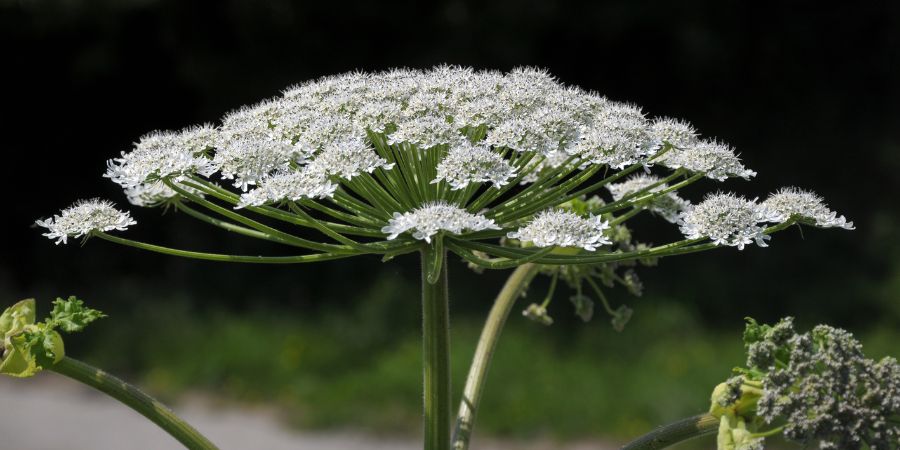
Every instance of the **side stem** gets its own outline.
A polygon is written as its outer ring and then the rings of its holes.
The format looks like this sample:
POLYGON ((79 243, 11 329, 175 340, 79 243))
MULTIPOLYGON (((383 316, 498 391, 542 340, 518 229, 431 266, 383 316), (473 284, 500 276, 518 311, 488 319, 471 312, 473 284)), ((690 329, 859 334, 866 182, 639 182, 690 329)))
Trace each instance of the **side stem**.
POLYGON ((449 310, 446 253, 442 246, 427 245, 422 252, 422 297, 423 319, 423 363, 424 391, 424 450, 448 450, 450 445, 451 405, 451 383, 449 341, 449 310), (434 283, 428 283, 428 272, 436 260, 441 264, 440 274, 434 283), (434 255, 433 252, 441 252, 441 255, 434 255))
POLYGON ((463 393, 457 417, 453 441, 453 450, 464 450, 468 448, 488 370, 506 320, 515 302, 525 290, 529 282, 537 275, 540 266, 532 263, 527 263, 516 268, 507 280, 502 289, 496 298, 481 333, 469 371, 463 393))
POLYGON ((215 450, 218 448, 195 429, 180 418, 164 405, 132 385, 100 369, 69 357, 65 357, 57 363, 46 368, 98 390, 110 396, 136 411, 156 424, 190 450, 215 450))
POLYGON ((714 433, 718 429, 720 420, 712 415, 705 414, 695 416, 686 418, 658 428, 623 446, 621 450, 656 450, 665 448, 693 438, 714 433))

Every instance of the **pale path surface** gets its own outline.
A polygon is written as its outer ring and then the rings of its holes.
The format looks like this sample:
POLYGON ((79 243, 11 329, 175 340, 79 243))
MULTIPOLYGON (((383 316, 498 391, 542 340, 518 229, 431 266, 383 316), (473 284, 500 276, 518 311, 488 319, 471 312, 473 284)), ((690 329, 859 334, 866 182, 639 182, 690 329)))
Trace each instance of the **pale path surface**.
MULTIPOLYGON (((135 412, 111 399, 52 373, 44 373, 33 379, 19 380, 6 377, 0 378, 0 450, 175 450, 184 449, 173 438, 135 412)), ((418 450, 422 445, 414 438, 379 438, 351 432, 334 431, 316 432, 290 430, 280 425, 274 414, 263 410, 232 407, 213 407, 208 402, 191 401, 174 408, 180 415, 224 450, 418 450)), ((547 442, 507 442, 480 440, 476 436, 471 450, 610 450, 617 447, 611 445, 603 446, 596 442, 573 443, 564 445, 547 442)))

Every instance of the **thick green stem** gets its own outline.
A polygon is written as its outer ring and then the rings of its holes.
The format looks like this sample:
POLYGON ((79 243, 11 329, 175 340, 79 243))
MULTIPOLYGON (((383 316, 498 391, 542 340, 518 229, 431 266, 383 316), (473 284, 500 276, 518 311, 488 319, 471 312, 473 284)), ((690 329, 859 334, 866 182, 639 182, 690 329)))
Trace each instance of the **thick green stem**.
POLYGON ((515 302, 526 289, 528 284, 538 272, 540 266, 531 263, 521 265, 513 271, 495 300, 481 333, 469 371, 461 400, 454 433, 453 444, 454 450, 464 450, 468 448, 482 393, 487 377, 487 373, 502 330, 515 302))
POLYGON ((718 428, 720 420, 712 415, 706 414, 686 418, 658 428, 623 446, 621 450, 653 450, 662 449, 693 438, 714 433, 718 428))
POLYGON ((449 341, 449 311, 446 254, 444 248, 428 245, 422 249, 422 296, 423 318, 423 366, 424 388, 424 450, 448 450, 450 445, 451 405, 451 383, 449 341), (429 283, 428 278, 429 268, 433 267, 436 260, 440 261, 440 274, 433 283, 429 283))
POLYGON ((196 430, 174 414, 171 410, 161 403, 133 386, 97 368, 69 357, 65 357, 57 363, 47 368, 98 390, 114 398, 142 415, 156 424, 190 450, 210 450, 218 448, 196 430))

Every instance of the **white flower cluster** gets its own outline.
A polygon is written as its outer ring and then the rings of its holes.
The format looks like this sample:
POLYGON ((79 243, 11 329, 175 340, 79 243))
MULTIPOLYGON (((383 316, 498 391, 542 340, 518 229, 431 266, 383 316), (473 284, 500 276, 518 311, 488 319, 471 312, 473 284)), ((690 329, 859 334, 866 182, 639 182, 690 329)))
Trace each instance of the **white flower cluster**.
POLYGON ((679 150, 685 150, 698 144, 699 141, 698 134, 691 124, 680 120, 669 118, 657 118, 651 125, 650 134, 655 140, 661 144, 668 144, 679 150))
POLYGON ((536 215, 531 222, 516 231, 508 233, 508 237, 526 242, 531 242, 538 247, 548 247, 552 246, 567 247, 579 247, 589 251, 595 251, 598 246, 607 245, 612 243, 610 239, 604 235, 604 231, 610 228, 609 223, 598 216, 591 216, 584 218, 572 212, 561 210, 547 210, 536 215))
POLYGON ((203 126, 176 132, 157 132, 144 137, 130 152, 110 161, 106 176, 133 192, 128 196, 138 205, 158 205, 175 193, 153 183, 162 177, 178 181, 187 175, 211 176, 217 172, 245 192, 253 188, 264 190, 247 197, 259 201, 276 202, 293 196, 280 196, 272 186, 286 181, 286 172, 302 172, 307 165, 318 165, 325 173, 325 178, 306 174, 302 191, 327 192, 337 183, 364 172, 390 168, 391 158, 371 147, 370 133, 382 133, 383 139, 397 151, 431 151, 434 147, 451 149, 439 162, 437 179, 447 181, 455 190, 476 182, 502 186, 517 172, 502 155, 508 150, 536 153, 522 180, 535 180, 539 171, 556 166, 573 156, 579 165, 601 164, 616 168, 647 161, 665 142, 677 147, 662 162, 672 167, 683 167, 720 180, 729 176, 751 176, 727 145, 699 140, 689 124, 668 119, 649 121, 637 106, 614 102, 596 94, 563 85, 544 71, 526 68, 504 73, 441 65, 431 70, 395 70, 371 74, 357 72, 322 78, 290 88, 280 96, 228 114, 217 127, 203 126), (473 130, 481 130, 482 141, 470 142, 473 130), (321 183, 317 189, 308 184, 315 179, 321 183), (265 182, 276 176, 280 181, 265 182))
POLYGON ((61 213, 45 220, 37 220, 36 225, 46 228, 49 232, 42 234, 51 239, 56 239, 56 244, 66 244, 69 237, 78 238, 96 231, 126 230, 129 226, 137 224, 128 213, 116 209, 113 203, 105 200, 93 199, 79 201, 72 206, 61 211, 61 213))
POLYGON ((762 224, 769 222, 778 222, 777 218, 766 208, 752 200, 748 200, 730 193, 716 193, 708 196, 700 203, 691 207, 682 213, 679 222, 682 233, 689 239, 708 237, 717 245, 733 246, 741 250, 748 244, 755 243, 761 247, 767 247, 766 241, 771 237, 762 232, 766 229, 762 224))
POLYGON ((176 132, 154 132, 142 137, 131 152, 123 152, 120 158, 109 160, 105 176, 124 188, 130 201, 139 206, 153 206, 173 197, 177 194, 159 181, 163 178, 171 178, 177 181, 190 174, 211 175, 218 170, 218 166, 206 155, 207 151, 213 148, 217 133, 209 124, 176 132))
POLYGON ((748 179, 756 175, 755 171, 745 168, 731 147, 723 143, 713 140, 697 141, 683 149, 674 149, 662 157, 660 163, 671 168, 683 168, 691 172, 704 173, 706 177, 720 181, 724 180, 730 177, 737 177, 748 179))
POLYGON ((848 222, 844 216, 837 216, 837 213, 828 208, 821 197, 814 193, 793 187, 789 187, 781 189, 767 198, 762 204, 773 213, 778 221, 785 221, 795 216, 812 221, 816 226, 826 228, 836 227, 850 230, 854 229, 853 222, 848 222))
POLYGON ((297 171, 283 171, 262 180, 257 188, 246 192, 241 195, 237 208, 243 208, 249 206, 259 206, 275 202, 286 201, 295 201, 307 198, 322 198, 331 197, 338 186, 329 181, 324 172, 307 167, 303 170, 297 171))
POLYGON ((432 184, 443 180, 447 181, 454 190, 463 189, 471 183, 491 182, 495 187, 500 187, 506 184, 510 178, 515 176, 516 170, 501 154, 491 150, 485 145, 476 145, 466 142, 461 145, 452 147, 446 156, 437 166, 437 175, 432 184))
MULTIPOLYGON (((607 184, 607 188, 615 201, 621 200, 628 195, 643 191, 649 194, 660 192, 668 187, 665 183, 661 183, 661 180, 657 176, 646 174, 638 174, 620 183, 607 184)), ((646 208, 671 223, 676 223, 681 212, 690 207, 690 203, 678 196, 676 192, 670 192, 649 200, 646 208)))
POLYGON ((470 213, 461 208, 442 201, 430 203, 408 212, 402 213, 395 212, 387 225, 380 230, 388 235, 389 240, 397 238, 400 234, 413 230, 412 235, 415 239, 424 240, 430 244, 431 237, 442 230, 455 234, 461 234, 464 230, 471 231, 478 231, 490 229, 499 229, 492 219, 487 219, 483 215, 470 213))

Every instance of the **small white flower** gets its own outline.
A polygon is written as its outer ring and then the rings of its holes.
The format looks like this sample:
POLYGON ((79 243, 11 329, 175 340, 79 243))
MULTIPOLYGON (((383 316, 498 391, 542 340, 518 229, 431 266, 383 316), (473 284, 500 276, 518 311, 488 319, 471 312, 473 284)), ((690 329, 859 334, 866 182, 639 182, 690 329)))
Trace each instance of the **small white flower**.
POLYGON ((386 160, 378 155, 371 146, 361 139, 351 139, 353 140, 340 141, 328 144, 321 153, 317 155, 309 165, 314 170, 329 175, 336 175, 349 180, 363 172, 371 173, 377 168, 390 169, 394 164, 388 164, 386 160))
POLYGON ((529 111, 523 115, 510 117, 489 132, 485 142, 490 145, 497 147, 506 147, 522 152, 535 152, 543 154, 563 149, 570 147, 578 137, 578 124, 573 118, 571 113, 562 106, 549 106, 529 111))
POLYGON ((718 141, 706 140, 697 143, 682 150, 674 149, 670 151, 662 157, 661 164, 671 168, 683 168, 693 172, 704 173, 706 177, 720 181, 724 180, 730 177, 737 177, 748 179, 756 175, 754 171, 745 168, 731 147, 718 141))
POLYGON ((444 180, 448 182, 454 190, 462 189, 471 183, 491 182, 495 187, 500 187, 506 184, 510 178, 515 177, 516 169, 500 154, 483 145, 473 145, 467 141, 461 145, 452 147, 446 156, 437 166, 437 175, 432 184, 444 180))
POLYGON ((441 230, 447 231, 454 234, 459 234, 466 230, 474 232, 489 229, 500 229, 492 219, 488 219, 480 214, 472 214, 461 208, 443 201, 437 201, 404 213, 395 212, 387 225, 381 231, 389 235, 387 239, 391 240, 403 233, 413 229, 412 237, 431 243, 431 237, 441 230))
POLYGON ((92 199, 78 201, 73 205, 61 211, 61 213, 45 220, 36 220, 36 225, 49 229, 43 235, 51 239, 56 239, 56 244, 66 244, 69 237, 79 238, 96 231, 126 230, 130 226, 136 224, 129 213, 116 209, 113 203, 105 200, 92 199))
POLYGON ((537 247, 557 246, 562 247, 580 247, 588 251, 595 251, 597 246, 611 244, 610 239, 604 235, 604 231, 610 228, 609 223, 598 216, 591 216, 584 218, 572 212, 561 210, 547 210, 538 214, 525 226, 514 232, 509 232, 507 237, 533 243, 537 247))
POLYGON ((781 189, 768 198, 761 204, 774 213, 775 221, 783 222, 796 215, 802 218, 814 221, 816 226, 825 228, 836 227, 852 230, 854 229, 853 222, 848 222, 844 216, 839 216, 825 205, 823 198, 812 192, 803 190, 793 187, 789 187, 781 189))
POLYGON ((421 115, 412 115, 396 123, 397 129, 388 136, 388 143, 392 145, 403 142, 408 142, 415 145, 420 149, 428 149, 438 145, 458 145, 466 138, 445 116, 436 112, 431 114, 421 115))
POLYGON ((772 222, 774 218, 773 214, 766 208, 752 200, 729 193, 716 193, 708 196, 700 203, 683 212, 680 221, 680 227, 683 234, 689 239, 708 237, 717 245, 733 246, 741 250, 748 244, 755 243, 761 247, 767 247, 766 241, 771 237, 763 233, 765 227, 761 225, 766 222, 772 222))
POLYGON ((696 131, 688 122, 670 118, 658 118, 653 121, 650 128, 650 134, 653 139, 670 144, 678 149, 685 149, 698 144, 698 136, 696 131))
MULTIPOLYGON (((671 223, 676 223, 681 212, 691 206, 690 203, 678 196, 676 192, 669 192, 650 201, 646 208, 657 214, 665 220, 671 223)), ((638 174, 620 183, 608 184, 607 188, 616 202, 628 195, 645 189, 659 182, 659 178, 655 176, 646 174, 638 174)), ((646 193, 650 194, 658 192, 667 188, 667 184, 660 184, 650 189, 646 193)))
POLYGON ((618 169, 639 162, 658 150, 658 144, 653 141, 648 131, 648 123, 640 109, 633 105, 611 102, 607 102, 603 108, 598 112, 592 123, 581 126, 579 139, 572 149, 568 150, 570 154, 575 155, 592 164, 605 165, 618 169))
POLYGON ((252 206, 258 206, 287 200, 294 201, 306 198, 322 198, 331 197, 338 186, 329 180, 326 174, 309 166, 307 166, 298 171, 290 170, 277 173, 260 181, 256 188, 242 194, 238 203, 236 209, 252 206))
POLYGON ((217 135, 216 130, 210 126, 205 125, 176 132, 166 131, 150 133, 142 137, 131 152, 122 152, 121 157, 109 160, 107 164, 107 170, 104 176, 111 179, 116 183, 126 188, 133 188, 141 184, 161 178, 172 177, 179 179, 185 175, 196 174, 208 176, 218 170, 217 165, 205 155, 205 151, 212 148, 217 135))

